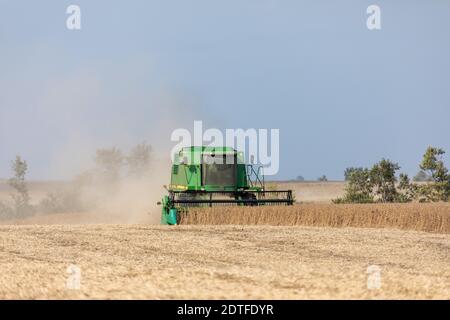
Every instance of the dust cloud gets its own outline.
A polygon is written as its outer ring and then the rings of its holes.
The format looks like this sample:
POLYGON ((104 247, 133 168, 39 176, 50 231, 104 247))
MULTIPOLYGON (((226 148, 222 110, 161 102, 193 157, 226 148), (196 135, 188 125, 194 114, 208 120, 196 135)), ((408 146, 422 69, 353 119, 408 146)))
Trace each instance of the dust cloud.
MULTIPOLYGON (((12 216, 8 219, 0 221, 1 224, 133 224, 159 224, 161 209, 157 204, 167 192, 164 188, 170 181, 170 172, 171 164, 169 156, 158 155, 151 152, 151 159, 147 165, 138 172, 131 172, 126 161, 123 162, 117 175, 104 170, 97 164, 87 168, 72 179, 64 181, 33 181, 28 184, 33 214, 26 217, 16 218, 12 216)), ((3 188, 0 188, 0 194, 6 200, 11 194, 11 190, 6 183, 2 183, 3 188)))
POLYGON ((74 187, 78 193, 79 201, 82 207, 87 214, 84 215, 86 219, 80 219, 80 223, 92 221, 106 223, 150 223, 155 224, 159 223, 161 208, 157 204, 166 192, 163 186, 170 181, 170 159, 165 159, 152 162, 148 172, 138 176, 127 176, 120 178, 117 182, 98 181, 94 181, 90 183, 82 182, 78 180, 74 180, 74 187))

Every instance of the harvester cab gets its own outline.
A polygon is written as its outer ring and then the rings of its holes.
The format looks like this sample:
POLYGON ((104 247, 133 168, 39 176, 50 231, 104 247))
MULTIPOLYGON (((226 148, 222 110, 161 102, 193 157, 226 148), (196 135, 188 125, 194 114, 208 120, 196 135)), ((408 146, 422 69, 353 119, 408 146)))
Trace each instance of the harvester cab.
POLYGON ((171 182, 167 189, 168 195, 164 196, 161 203, 162 209, 161 224, 170 225, 175 225, 179 222, 180 213, 188 211, 189 207, 204 207, 237 205, 244 206, 275 205, 292 205, 294 201, 291 190, 281 191, 269 191, 265 190, 263 167, 245 163, 243 153, 229 147, 208 147, 204 146, 196 147, 182 148, 175 157, 171 170, 171 182))

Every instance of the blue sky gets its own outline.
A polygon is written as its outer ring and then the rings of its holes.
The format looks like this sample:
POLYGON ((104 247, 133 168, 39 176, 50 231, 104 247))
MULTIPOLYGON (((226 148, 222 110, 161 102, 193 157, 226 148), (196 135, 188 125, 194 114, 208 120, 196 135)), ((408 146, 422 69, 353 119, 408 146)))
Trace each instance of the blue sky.
POLYGON ((440 146, 450 152, 450 3, 446 1, 322 1, 276 1, 272 0, 220 1, 193 0, 189 1, 0 1, 0 178, 9 176, 10 160, 18 153, 28 160, 32 179, 53 179, 68 178, 90 162, 95 148, 117 146, 126 149, 135 144, 146 141, 162 151, 175 144, 169 141, 172 130, 181 127, 192 128, 194 120, 203 120, 206 127, 229 128, 280 128, 280 171, 276 178, 287 179, 301 175, 312 180, 323 174, 332 179, 341 179, 347 166, 368 166, 384 157, 397 161, 408 174, 417 172, 421 156, 428 145, 440 146), (80 5, 82 14, 82 31, 69 31, 66 27, 66 8, 71 4, 80 5), (382 30, 370 32, 366 27, 366 9, 372 3, 381 7, 382 30))

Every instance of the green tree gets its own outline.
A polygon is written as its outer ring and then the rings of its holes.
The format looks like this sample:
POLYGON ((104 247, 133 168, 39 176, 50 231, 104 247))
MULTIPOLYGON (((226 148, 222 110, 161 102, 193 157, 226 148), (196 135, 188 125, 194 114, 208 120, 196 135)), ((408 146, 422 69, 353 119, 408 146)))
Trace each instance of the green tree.
POLYGON ((381 202, 393 202, 397 200, 398 194, 397 190, 395 185, 397 181, 396 175, 396 171, 400 169, 399 165, 387 159, 383 159, 374 165, 370 171, 369 175, 370 181, 374 188, 374 192, 375 194, 381 202))
POLYGON ((328 181, 328 177, 327 179, 326 175, 323 175, 317 179, 318 181, 323 182, 327 182, 328 181))
POLYGON ((417 197, 418 192, 418 188, 416 184, 412 183, 411 182, 407 174, 406 174, 401 173, 399 177, 399 182, 398 187, 399 191, 397 197, 398 202, 409 202, 413 200, 417 197))
POLYGON ((370 180, 370 171, 366 168, 359 167, 361 168, 353 168, 348 174, 347 181, 347 185, 345 189, 345 193, 343 197, 333 200, 334 203, 370 203, 374 201, 374 198, 372 194, 372 189, 373 187, 370 180))
POLYGON ((431 183, 420 187, 420 192, 423 197, 424 196, 427 201, 448 201, 450 198, 450 176, 446 167, 443 161, 443 156, 446 152, 442 149, 429 146, 427 149, 423 157, 422 161, 420 165, 420 169, 424 171, 431 177, 432 181, 431 183))
POLYGON ((350 176, 353 172, 363 170, 363 168, 361 167, 349 167, 345 169, 344 174, 345 181, 349 181, 350 177, 350 176))

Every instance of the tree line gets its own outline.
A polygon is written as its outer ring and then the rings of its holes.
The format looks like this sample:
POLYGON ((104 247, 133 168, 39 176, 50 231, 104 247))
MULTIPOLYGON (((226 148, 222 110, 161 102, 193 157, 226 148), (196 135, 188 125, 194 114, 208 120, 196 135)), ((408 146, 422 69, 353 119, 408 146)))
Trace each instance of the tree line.
POLYGON ((414 201, 425 202, 450 201, 450 175, 444 163, 443 158, 445 152, 443 149, 430 146, 427 149, 419 166, 421 168, 417 176, 411 181, 407 174, 402 173, 397 177, 396 173, 400 170, 400 166, 396 163, 387 159, 383 159, 379 162, 373 165, 372 168, 356 167, 347 168, 344 173, 347 184, 344 196, 333 200, 334 203, 365 203, 380 202, 384 203, 395 202, 409 202, 414 201))

